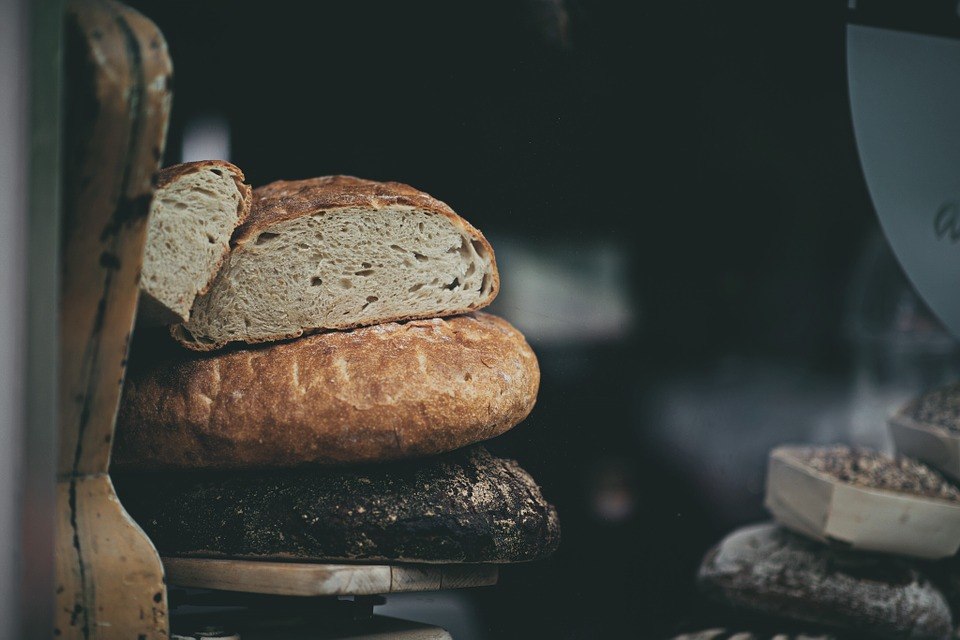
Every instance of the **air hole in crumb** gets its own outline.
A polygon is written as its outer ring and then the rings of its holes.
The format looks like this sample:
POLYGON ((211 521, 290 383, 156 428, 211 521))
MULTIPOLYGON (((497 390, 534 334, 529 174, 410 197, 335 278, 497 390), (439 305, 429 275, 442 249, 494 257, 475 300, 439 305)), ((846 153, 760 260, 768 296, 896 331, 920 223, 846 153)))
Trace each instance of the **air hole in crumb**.
POLYGON ((255 244, 257 245, 261 245, 272 240, 280 235, 279 233, 263 232, 257 238, 255 244))
POLYGON ((471 240, 471 243, 478 256, 484 259, 488 258, 487 257, 487 252, 485 247, 480 241, 476 240, 471 240))
POLYGON ((423 233, 424 228, 424 224, 423 222, 419 222, 418 225, 418 231, 419 233, 423 233))
POLYGON ((465 382, 469 382, 473 379, 471 374, 468 372, 464 374, 463 379, 465 382))
POLYGON ((487 292, 489 284, 489 274, 484 274, 481 283, 479 290, 481 294, 487 292))
POLYGON ((353 287, 352 283, 349 279, 343 278, 339 281, 340 286, 344 289, 350 289, 353 287))
POLYGON ((413 254, 415 258, 418 262, 424 262, 428 260, 428 257, 424 255, 417 252, 413 252, 413 254))
POLYGON ((223 173, 222 170, 218 169, 211 169, 210 172, 218 176, 223 177, 223 173))
POLYGON ((369 303, 375 302, 379 300, 380 299, 376 296, 372 296, 372 295, 366 297, 366 301, 369 303))
POLYGON ((463 260, 470 260, 470 242, 468 238, 461 235, 459 244, 451 247, 447 250, 447 253, 452 254, 459 254, 463 260))
POLYGON ((358 271, 354 273, 354 275, 359 276, 368 276, 374 273, 374 269, 363 269, 365 270, 358 271))
POLYGON ((418 291, 425 286, 424 284, 420 283, 413 285, 407 291, 412 293, 418 291))
POLYGON ((367 262, 362 262, 361 266, 362 266, 363 269, 369 269, 372 265, 371 263, 367 262))
POLYGON ((444 287, 446 289, 451 291, 457 289, 460 285, 459 279, 455 277, 453 281, 444 287))
POLYGON ((215 244, 216 242, 216 240, 214 236, 210 234, 207 234, 207 239, 210 244, 215 244))
POLYGON ((322 279, 316 276, 311 278, 310 282, 311 286, 320 286, 322 283, 322 279))
POLYGON ((395 244, 391 244, 393 245, 390 245, 390 249, 405 253, 407 252, 407 250, 400 246, 395 244))
POLYGON ((468 267, 465 273, 465 278, 469 278, 475 272, 476 268, 476 267, 475 263, 471 262, 468 267))

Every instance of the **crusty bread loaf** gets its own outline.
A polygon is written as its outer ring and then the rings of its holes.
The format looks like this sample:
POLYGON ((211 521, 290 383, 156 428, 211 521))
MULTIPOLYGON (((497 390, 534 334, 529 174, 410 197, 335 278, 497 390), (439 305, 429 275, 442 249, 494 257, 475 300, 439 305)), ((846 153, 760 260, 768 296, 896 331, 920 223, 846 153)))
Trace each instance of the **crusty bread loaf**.
POLYGON ((520 333, 506 322, 487 313, 386 324, 346 331, 317 334, 294 341, 211 354, 194 354, 178 349, 165 360, 145 352, 136 342, 118 416, 113 466, 120 469, 285 467, 308 463, 338 463, 392 459, 441 453, 498 435, 524 419, 534 406, 539 384, 538 360, 520 333))
POLYGON ((499 278, 492 249, 481 233, 453 212, 446 204, 404 184, 375 182, 346 176, 331 176, 298 181, 278 181, 255 190, 252 210, 247 222, 236 231, 233 250, 207 294, 196 299, 188 322, 172 327, 173 336, 185 346, 197 350, 212 350, 234 341, 255 343, 299 336, 316 329, 341 329, 407 319, 448 316, 482 308, 493 300, 498 290, 499 278))
POLYGON ((251 205, 251 188, 245 184, 242 170, 227 162, 210 160, 175 165, 161 170, 149 213, 148 234, 140 283, 141 295, 138 321, 145 325, 168 324, 187 321, 195 298, 207 291, 229 251, 230 238, 236 227, 246 219, 251 205))
POLYGON ((533 560, 553 553, 561 537, 556 511, 544 499, 534 480, 513 461, 495 458, 479 446, 420 461, 371 465, 344 469, 308 468, 294 471, 224 472, 120 475, 114 477, 120 500, 164 555, 185 556, 326 561, 374 561, 452 563, 500 563, 533 560))
POLYGON ((951 611, 944 596, 911 562, 894 557, 874 555, 830 547, 796 535, 771 523, 742 528, 732 533, 706 555, 698 574, 699 585, 708 596, 736 608, 849 630, 871 638, 945 638, 952 629, 951 611))

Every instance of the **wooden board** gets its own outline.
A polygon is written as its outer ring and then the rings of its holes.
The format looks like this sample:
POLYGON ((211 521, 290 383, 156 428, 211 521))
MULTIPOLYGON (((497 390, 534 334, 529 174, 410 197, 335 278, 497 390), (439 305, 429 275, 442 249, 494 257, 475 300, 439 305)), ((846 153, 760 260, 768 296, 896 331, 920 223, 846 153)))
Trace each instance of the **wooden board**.
POLYGON ((168 637, 167 603, 162 566, 153 544, 120 505, 107 472, 117 408, 138 297, 138 282, 145 244, 147 215, 164 146, 170 103, 171 65, 165 41, 155 25, 135 11, 110 0, 69 0, 64 23, 65 99, 63 213, 60 254, 59 382, 58 421, 59 448, 55 555, 56 581, 54 636, 72 639, 160 639, 168 637))
POLYGON ((367 595, 496 585, 498 575, 497 565, 435 565, 429 564, 375 565, 325 564, 242 560, 164 557, 163 561, 168 583, 176 586, 279 595, 302 596, 367 595))
POLYGON ((910 403, 889 419, 888 423, 896 451, 900 454, 917 459, 937 469, 955 480, 960 480, 960 436, 945 428, 916 421, 910 415, 914 403, 910 403))
POLYGON ((826 542, 837 541, 852 549, 909 556, 933 560, 954 556, 960 546, 960 505, 949 501, 854 485, 813 469, 799 458, 794 447, 777 447, 770 453, 766 486, 765 505, 777 522, 805 536, 826 542))

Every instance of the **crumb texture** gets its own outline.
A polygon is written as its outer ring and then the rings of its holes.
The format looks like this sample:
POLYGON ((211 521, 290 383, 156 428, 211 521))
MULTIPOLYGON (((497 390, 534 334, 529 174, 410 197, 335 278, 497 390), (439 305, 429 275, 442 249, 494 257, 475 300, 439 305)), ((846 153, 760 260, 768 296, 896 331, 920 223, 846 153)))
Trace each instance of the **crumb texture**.
POLYGON ((118 476, 115 480, 121 501, 164 555, 207 557, 282 559, 320 561, 379 561, 457 563, 501 563, 534 560, 551 554, 559 543, 560 532, 556 510, 546 502, 534 480, 513 461, 495 458, 479 446, 424 460, 363 466, 340 470, 309 468, 290 472, 208 473, 118 476))
POLYGON ((872 638, 945 638, 952 630, 951 612, 943 594, 910 563, 899 558, 860 553, 831 548, 801 537, 768 523, 743 528, 732 533, 706 555, 698 574, 699 587, 712 599, 740 609, 853 631, 872 638))
POLYGON ((271 468, 315 463, 332 464, 386 460, 437 454, 494 437, 515 426, 529 414, 536 401, 540 377, 537 358, 521 334, 505 320, 480 312, 470 315, 380 325, 313 335, 293 341, 204 354, 173 348, 168 335, 158 342, 142 333, 132 345, 130 366, 120 404, 112 465, 114 469, 271 468))
POLYGON ((234 341, 258 342, 298 336, 317 329, 343 329, 396 320, 451 315, 481 308, 493 300, 499 281, 492 249, 482 235, 442 203, 409 187, 338 176, 303 181, 275 183, 256 190, 250 220, 235 235, 235 247, 207 294, 195 301, 188 322, 175 328, 173 335, 186 346, 206 351, 234 341))
POLYGON ((829 447, 812 447, 792 449, 792 455, 814 469, 845 482, 860 486, 955 502, 960 502, 960 491, 938 472, 915 460, 901 456, 894 458, 878 452, 838 445, 829 447))
POLYGON ((158 188, 151 203, 145 252, 140 284, 142 290, 150 300, 148 308, 162 323, 164 314, 167 322, 187 320, 196 297, 207 290, 229 250, 229 241, 234 230, 245 218, 250 205, 250 188, 243 184, 244 176, 236 166, 220 161, 206 161, 173 166, 163 170, 158 179, 158 188))

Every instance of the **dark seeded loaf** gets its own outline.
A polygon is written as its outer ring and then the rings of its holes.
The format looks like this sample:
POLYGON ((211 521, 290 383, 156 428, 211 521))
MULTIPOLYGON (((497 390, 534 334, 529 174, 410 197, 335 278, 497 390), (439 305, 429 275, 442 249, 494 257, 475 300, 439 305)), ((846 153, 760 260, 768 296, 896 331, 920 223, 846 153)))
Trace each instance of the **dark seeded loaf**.
POLYGON ((338 469, 308 468, 295 471, 118 475, 114 480, 123 505, 151 538, 163 556, 330 561, 460 563, 502 563, 534 560, 552 554, 559 542, 559 525, 555 509, 545 501, 533 479, 514 462, 497 458, 478 447, 422 460, 338 469))

